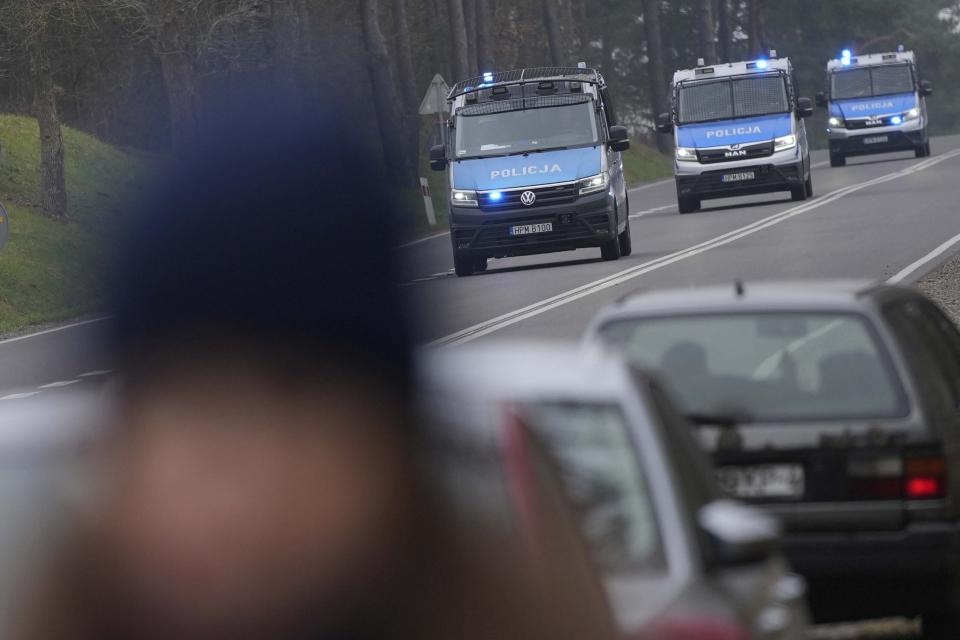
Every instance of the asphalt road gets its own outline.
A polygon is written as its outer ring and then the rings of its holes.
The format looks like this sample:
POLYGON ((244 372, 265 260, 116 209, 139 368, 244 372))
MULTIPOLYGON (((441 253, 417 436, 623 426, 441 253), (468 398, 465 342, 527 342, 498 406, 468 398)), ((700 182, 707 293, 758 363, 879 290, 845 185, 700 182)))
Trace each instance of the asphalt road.
POLYGON ((702 212, 682 216, 677 212, 673 180, 630 190, 634 255, 615 262, 601 262, 598 249, 490 261, 488 272, 467 278, 453 277, 449 236, 441 234, 402 247, 404 290, 421 314, 419 322, 425 342, 451 344, 489 336, 576 339, 595 312, 631 290, 777 279, 815 279, 847 277, 912 281, 960 248, 960 135, 933 139, 933 157, 916 160, 910 152, 851 159, 845 168, 829 168, 824 152, 813 153, 815 198, 801 203, 790 202, 789 193, 707 201, 702 212))
MULTIPOLYGON (((468 278, 453 277, 449 236, 441 232, 401 247, 403 289, 421 316, 418 323, 423 341, 446 344, 495 336, 576 339, 597 309, 632 290, 769 279, 852 277, 886 279, 895 276, 909 281, 927 271, 960 247, 960 136, 933 139, 934 157, 919 160, 905 153, 854 159, 845 168, 829 168, 824 152, 814 153, 814 199, 798 204, 779 194, 706 202, 703 212, 680 216, 677 211, 672 180, 630 190, 634 255, 615 262, 601 262, 598 249, 491 261, 489 272, 468 278)), ((111 368, 100 346, 104 322, 94 321, 0 341, 0 404, 96 382, 111 368)))

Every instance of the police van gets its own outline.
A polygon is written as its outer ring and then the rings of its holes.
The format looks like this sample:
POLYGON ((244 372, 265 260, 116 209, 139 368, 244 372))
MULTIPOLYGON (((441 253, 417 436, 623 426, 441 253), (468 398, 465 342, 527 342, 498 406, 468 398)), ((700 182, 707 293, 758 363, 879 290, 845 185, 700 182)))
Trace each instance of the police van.
POLYGON ((896 151, 914 151, 916 157, 930 156, 930 146, 925 98, 933 93, 931 82, 918 80, 915 56, 901 46, 897 52, 853 56, 851 50, 844 50, 839 58, 829 61, 827 65, 828 92, 817 93, 817 104, 828 109, 828 133, 831 167, 844 166, 849 156, 896 151))
POLYGON ((430 149, 431 169, 449 172, 449 216, 455 272, 462 277, 486 270, 488 259, 597 247, 606 261, 631 254, 629 210, 621 153, 630 147, 626 128, 615 123, 606 84, 600 73, 584 66, 564 68, 531 68, 483 75, 457 83, 448 96, 451 115, 446 143, 430 149))
POLYGON ((809 149, 804 119, 812 115, 813 107, 810 99, 797 97, 793 71, 789 58, 776 58, 776 52, 771 50, 769 58, 707 66, 700 60, 696 68, 676 71, 671 86, 671 112, 657 117, 657 129, 663 133, 674 133, 676 147, 674 164, 679 212, 685 214, 698 211, 704 199, 789 191, 794 200, 804 200, 813 195, 809 149))

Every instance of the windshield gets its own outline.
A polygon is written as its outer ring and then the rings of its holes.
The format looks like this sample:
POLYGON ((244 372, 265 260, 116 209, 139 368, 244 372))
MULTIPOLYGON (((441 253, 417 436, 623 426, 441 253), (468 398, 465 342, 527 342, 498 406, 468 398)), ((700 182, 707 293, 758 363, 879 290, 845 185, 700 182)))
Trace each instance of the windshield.
POLYGON ((459 111, 456 121, 456 158, 493 156, 598 144, 598 129, 592 99, 581 95, 576 102, 531 98, 478 105, 464 108, 459 111))
POLYGON ((601 329, 602 339, 647 367, 659 370, 688 414, 735 417, 740 420, 762 422, 891 418, 906 415, 906 401, 885 352, 867 323, 858 315, 825 313, 741 313, 731 314, 615 321, 601 329))
POLYGON ((558 466, 561 482, 578 516, 580 528, 602 570, 607 574, 661 569, 664 562, 653 504, 647 490, 647 484, 622 413, 617 406, 562 403, 525 407, 525 415, 558 466))
POLYGON ((832 77, 831 96, 833 100, 851 99, 914 92, 914 84, 912 71, 909 65, 900 64, 884 66, 859 68, 847 71, 835 72, 832 77))
POLYGON ((784 79, 780 74, 705 81, 681 84, 678 92, 679 122, 685 124, 790 112, 790 108, 784 79))

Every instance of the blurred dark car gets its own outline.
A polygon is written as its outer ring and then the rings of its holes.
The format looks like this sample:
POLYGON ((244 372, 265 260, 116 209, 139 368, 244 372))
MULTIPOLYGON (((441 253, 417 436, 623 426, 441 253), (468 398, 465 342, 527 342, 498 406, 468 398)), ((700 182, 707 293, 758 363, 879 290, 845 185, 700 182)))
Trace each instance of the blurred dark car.
POLYGON ((432 351, 423 356, 422 392, 427 413, 436 424, 447 464, 445 478, 459 504, 507 528, 533 522, 529 500, 518 512, 510 498, 517 494, 514 432, 528 431, 554 467, 604 581, 609 601, 622 632, 628 637, 656 640, 790 640, 802 638, 807 619, 804 579, 790 573, 778 552, 779 523, 755 509, 721 497, 708 461, 700 450, 685 419, 675 411, 656 382, 622 360, 595 350, 588 354, 572 346, 485 343, 481 345, 432 351))
POLYGON ((600 342, 641 364, 659 370, 685 412, 699 424, 702 442, 713 454, 721 484, 733 496, 755 502, 782 519, 789 533, 784 546, 796 570, 829 586, 826 590, 811 589, 815 615, 927 614, 927 627, 948 626, 955 617, 960 557, 960 433, 960 335, 950 320, 932 303, 913 289, 863 282, 741 285, 644 293, 629 296, 598 314, 587 333, 587 342, 600 342))

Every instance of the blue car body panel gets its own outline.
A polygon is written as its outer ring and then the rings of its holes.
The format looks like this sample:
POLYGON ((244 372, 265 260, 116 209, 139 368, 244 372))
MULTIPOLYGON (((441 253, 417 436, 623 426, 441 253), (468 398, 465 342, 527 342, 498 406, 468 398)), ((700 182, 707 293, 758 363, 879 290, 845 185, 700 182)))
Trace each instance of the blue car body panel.
POLYGON ((833 100, 830 104, 830 116, 847 119, 854 118, 864 118, 905 112, 918 107, 918 99, 916 93, 907 93, 884 96, 843 100, 833 100))
POLYGON ((454 189, 486 191, 500 189, 509 189, 535 185, 574 181, 602 173, 603 147, 596 146, 531 153, 523 155, 457 160, 452 161, 452 181, 454 189))
POLYGON ((772 115, 697 124, 680 125, 677 129, 677 144, 682 147, 697 148, 706 148, 726 145, 755 143, 767 141, 793 133, 792 124, 792 114, 778 114, 772 115))

